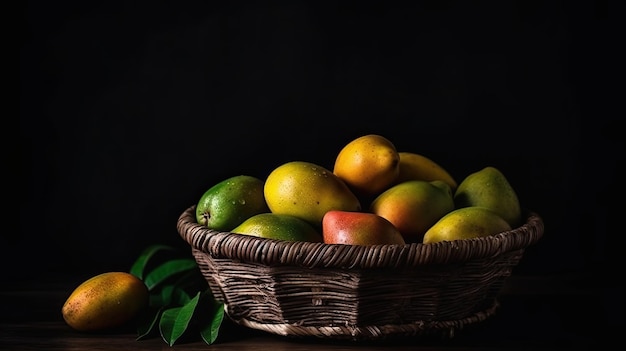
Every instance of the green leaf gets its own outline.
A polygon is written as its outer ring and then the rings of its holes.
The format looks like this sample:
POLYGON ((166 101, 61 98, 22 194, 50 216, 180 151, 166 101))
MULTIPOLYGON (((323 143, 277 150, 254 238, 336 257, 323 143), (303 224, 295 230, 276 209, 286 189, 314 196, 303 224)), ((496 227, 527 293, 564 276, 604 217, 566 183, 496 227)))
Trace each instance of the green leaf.
POLYGON ((183 258, 181 259, 176 259, 170 260, 160 265, 151 271, 145 276, 143 280, 149 290, 152 290, 161 283, 174 276, 183 272, 188 271, 197 267, 197 264, 195 260, 191 258, 183 258))
POLYGON ((162 315, 160 322, 160 327, 161 335, 168 344, 169 346, 173 346, 176 342, 184 333, 186 331, 193 316, 201 294, 199 291, 195 297, 182 307, 178 307, 165 310, 162 315))
POLYGON ((155 244, 150 246, 145 249, 135 261, 132 265, 129 272, 134 275, 141 279, 145 278, 144 277, 144 271, 147 264, 156 254, 162 251, 175 251, 176 249, 170 246, 166 245, 155 244))
MULTIPOLYGON (((220 327, 222 323, 224 316, 224 304, 213 300, 213 309, 211 312, 212 317, 206 325, 201 325, 200 330, 200 334, 202 338, 206 343, 210 345, 214 343, 218 336, 220 327)), ((212 295, 206 295, 207 297, 212 299, 212 295)))
POLYGON ((150 292, 150 309, 137 322, 137 340, 144 340, 152 336, 156 336, 160 332, 162 338, 172 347, 184 335, 191 337, 195 335, 190 332, 200 332, 194 336, 200 337, 208 344, 215 343, 225 314, 223 304, 216 301, 205 278, 199 268, 196 261, 185 252, 180 252, 171 246, 163 245, 152 245, 145 249, 132 266, 130 272, 144 281, 150 292))
POLYGON ((163 311, 163 308, 159 308, 152 314, 145 318, 140 322, 137 328, 137 336, 136 340, 143 340, 148 338, 154 334, 154 331, 159 321, 163 311))
POLYGON ((196 269, 192 269, 181 275, 175 283, 176 286, 187 291, 201 291, 206 290, 209 286, 207 281, 197 266, 196 269))
POLYGON ((159 308, 167 305, 169 304, 164 301, 163 293, 152 293, 151 291, 149 298, 149 306, 159 308))
POLYGON ((164 310, 161 316, 159 323, 159 327, 161 336, 166 343, 171 347, 174 343, 176 339, 172 340, 173 336, 173 331, 177 316, 182 307, 174 307, 176 308, 171 308, 164 310))
POLYGON ((191 296, 183 289, 177 287, 171 292, 170 297, 170 303, 180 305, 184 305, 190 302, 191 300, 191 296))
POLYGON ((184 305, 189 302, 191 298, 187 292, 183 289, 175 285, 167 285, 163 287, 160 295, 162 300, 162 304, 167 305, 171 305, 180 306, 184 305))

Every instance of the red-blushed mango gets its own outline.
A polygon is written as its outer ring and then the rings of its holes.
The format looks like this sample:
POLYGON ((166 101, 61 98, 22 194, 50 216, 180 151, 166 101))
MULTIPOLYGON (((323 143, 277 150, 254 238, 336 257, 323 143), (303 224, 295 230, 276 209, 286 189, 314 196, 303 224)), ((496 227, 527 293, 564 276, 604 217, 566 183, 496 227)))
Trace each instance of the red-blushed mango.
POLYGON ((441 180, 431 181, 412 180, 395 185, 385 191, 375 198, 370 205, 370 211, 388 220, 401 232, 406 242, 421 242, 424 234, 433 224, 446 214, 454 209, 454 202, 452 193, 448 184, 441 180))
POLYGON ((334 210, 326 213, 323 218, 322 227, 323 243, 332 244, 367 245, 390 244, 406 244, 401 234, 389 221, 382 217, 372 213, 366 212, 355 212, 334 210))

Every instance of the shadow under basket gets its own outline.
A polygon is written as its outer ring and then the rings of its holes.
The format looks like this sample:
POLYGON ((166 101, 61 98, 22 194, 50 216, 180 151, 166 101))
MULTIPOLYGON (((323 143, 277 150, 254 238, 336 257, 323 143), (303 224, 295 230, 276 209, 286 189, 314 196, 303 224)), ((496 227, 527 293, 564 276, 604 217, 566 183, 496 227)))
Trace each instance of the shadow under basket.
POLYGON ((467 325, 483 321, 494 314, 499 305, 498 296, 506 280, 523 255, 525 249, 539 240, 543 234, 544 226, 540 215, 530 211, 525 212, 525 223, 520 227, 488 237, 426 244, 360 246, 274 240, 227 232, 218 232, 197 224, 195 217, 195 206, 191 206, 180 215, 177 224, 178 233, 190 245, 193 255, 215 298, 224 304, 226 315, 239 325, 279 335, 293 337, 315 337, 329 339, 375 340, 401 336, 417 336, 438 334, 444 337, 452 337, 456 331, 467 325))

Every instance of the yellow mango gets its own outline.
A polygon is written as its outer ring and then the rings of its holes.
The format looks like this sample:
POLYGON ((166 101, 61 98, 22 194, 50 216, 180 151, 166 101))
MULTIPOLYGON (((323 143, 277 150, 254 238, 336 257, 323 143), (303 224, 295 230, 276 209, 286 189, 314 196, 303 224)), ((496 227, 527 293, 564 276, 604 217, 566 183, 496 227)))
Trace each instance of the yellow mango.
POLYGON ((323 215, 330 210, 361 211, 361 204, 357 197, 340 178, 324 167, 310 162, 300 161, 292 161, 280 165, 270 172, 265 181, 264 193, 267 204, 271 212, 279 214, 285 214, 295 216, 305 220, 311 224, 317 229, 321 228, 323 215))
POLYGON ((399 174, 395 183, 401 183, 410 180, 420 180, 429 181, 440 180, 445 182, 449 185, 453 192, 456 190, 458 184, 452 175, 442 166, 426 156, 412 152, 400 151, 399 156, 400 160, 399 165, 399 174))
POLYGON ((388 139, 380 135, 374 134, 369 134, 357 138, 351 141, 340 150, 336 158, 332 172, 345 181, 357 196, 369 197, 377 195, 392 185, 396 180, 399 174, 399 168, 400 158, 394 144, 388 139))
POLYGON ((62 307, 62 315, 67 324, 75 330, 88 332, 108 330, 123 326, 137 316, 149 305, 149 292, 144 282, 132 274, 124 272, 105 272, 90 278, 79 285, 70 295, 62 307))

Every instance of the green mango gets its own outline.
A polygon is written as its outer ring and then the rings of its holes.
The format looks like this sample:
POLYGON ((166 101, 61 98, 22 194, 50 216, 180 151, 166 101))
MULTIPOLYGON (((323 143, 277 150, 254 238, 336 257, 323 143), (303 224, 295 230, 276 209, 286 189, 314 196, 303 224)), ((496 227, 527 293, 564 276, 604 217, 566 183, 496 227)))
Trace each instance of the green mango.
POLYGON ((245 175, 238 175, 226 179, 212 186, 202 194, 196 206, 196 219, 198 223, 214 230, 221 231, 230 231, 245 220, 254 215, 269 211, 264 195, 264 181, 256 177, 245 175))
POLYGON ((290 241, 322 242, 322 235, 313 226, 303 219, 294 216, 283 214, 277 214, 269 212, 255 215, 247 219, 232 230, 232 232, 242 234, 271 239, 290 241))
POLYGON ((507 221, 512 228, 518 227, 522 221, 521 206, 516 192, 503 173, 498 169, 492 166, 488 166, 480 170, 470 174, 462 180, 455 192, 454 197, 455 207, 458 208, 474 206, 487 208, 491 210, 507 221))

